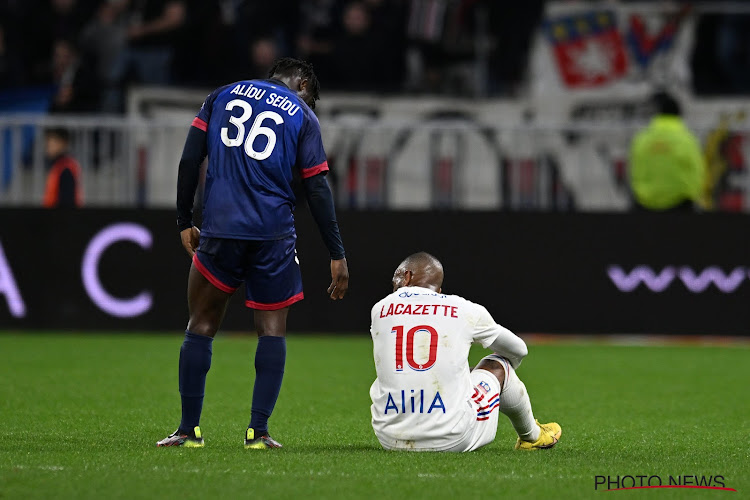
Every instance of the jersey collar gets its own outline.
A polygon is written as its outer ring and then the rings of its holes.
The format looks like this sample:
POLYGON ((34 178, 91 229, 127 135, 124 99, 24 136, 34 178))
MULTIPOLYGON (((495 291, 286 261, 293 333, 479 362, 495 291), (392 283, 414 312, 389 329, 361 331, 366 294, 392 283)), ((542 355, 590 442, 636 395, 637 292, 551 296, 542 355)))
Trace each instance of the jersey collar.
POLYGON ((422 291, 426 293, 433 294, 438 294, 443 295, 442 291, 439 293, 429 288, 409 285, 398 289, 395 293, 400 291, 404 291, 406 289, 417 290, 422 291))

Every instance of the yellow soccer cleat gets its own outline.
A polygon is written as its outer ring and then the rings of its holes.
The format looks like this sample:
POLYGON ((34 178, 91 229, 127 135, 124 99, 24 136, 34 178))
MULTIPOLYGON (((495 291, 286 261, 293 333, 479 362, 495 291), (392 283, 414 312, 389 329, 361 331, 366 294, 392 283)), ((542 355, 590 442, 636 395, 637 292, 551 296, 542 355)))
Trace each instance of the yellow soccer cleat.
POLYGON ((523 441, 519 437, 514 448, 517 450, 531 450, 551 448, 556 445, 561 435, 561 426, 555 422, 544 424, 540 424, 537 419, 536 423, 540 428, 540 433, 538 438, 535 442, 523 441))
POLYGON ((200 428, 196 426, 191 434, 183 433, 178 430, 156 444, 157 447, 168 447, 175 446, 189 448, 199 448, 204 446, 204 441, 202 437, 200 428))
POLYGON ((248 428, 246 432, 245 443, 245 449, 261 449, 280 448, 283 446, 273 439, 267 434, 262 435, 256 438, 254 428, 248 428))

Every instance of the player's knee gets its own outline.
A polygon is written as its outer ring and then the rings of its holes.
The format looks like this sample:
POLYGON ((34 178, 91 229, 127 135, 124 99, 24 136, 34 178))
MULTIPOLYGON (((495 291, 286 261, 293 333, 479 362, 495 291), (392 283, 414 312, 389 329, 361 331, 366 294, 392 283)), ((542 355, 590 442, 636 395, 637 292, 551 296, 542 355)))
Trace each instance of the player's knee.
POLYGON ((488 356, 482 359, 477 365, 475 369, 481 369, 489 372, 496 376, 501 386, 502 387, 507 375, 505 372, 505 369, 502 363, 498 360, 488 356))
POLYGON ((205 336, 214 337, 218 329, 218 327, 211 322, 203 320, 195 319, 191 318, 188 324, 188 331, 195 334, 205 336))

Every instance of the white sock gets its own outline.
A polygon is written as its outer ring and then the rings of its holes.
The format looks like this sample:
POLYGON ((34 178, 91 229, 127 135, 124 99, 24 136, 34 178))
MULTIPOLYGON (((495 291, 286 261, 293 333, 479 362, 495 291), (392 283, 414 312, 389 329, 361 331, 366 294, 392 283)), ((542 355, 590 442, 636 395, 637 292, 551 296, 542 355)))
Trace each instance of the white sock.
POLYGON ((540 428, 535 422, 529 397, 524 384, 518 377, 510 365, 507 361, 503 363, 506 374, 505 381, 500 396, 500 401, 499 410, 508 417, 521 440, 533 442, 539 438, 540 428))

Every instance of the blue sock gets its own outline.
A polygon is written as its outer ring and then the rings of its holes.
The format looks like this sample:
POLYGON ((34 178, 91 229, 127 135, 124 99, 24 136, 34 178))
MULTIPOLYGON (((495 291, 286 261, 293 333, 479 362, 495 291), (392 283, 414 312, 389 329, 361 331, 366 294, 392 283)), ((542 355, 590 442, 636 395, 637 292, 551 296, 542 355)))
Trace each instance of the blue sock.
POLYGON ((286 353, 286 344, 285 337, 261 336, 258 341, 255 358, 256 375, 253 394, 250 427, 254 429, 256 438, 268 432, 268 420, 273 410, 280 391, 284 372, 286 353))
POLYGON ((180 433, 192 434, 195 427, 199 425, 203 402, 206 377, 211 365, 212 349, 213 338, 206 336, 194 334, 187 331, 180 351, 179 366, 179 388, 182 404, 182 418, 179 428, 180 433))

